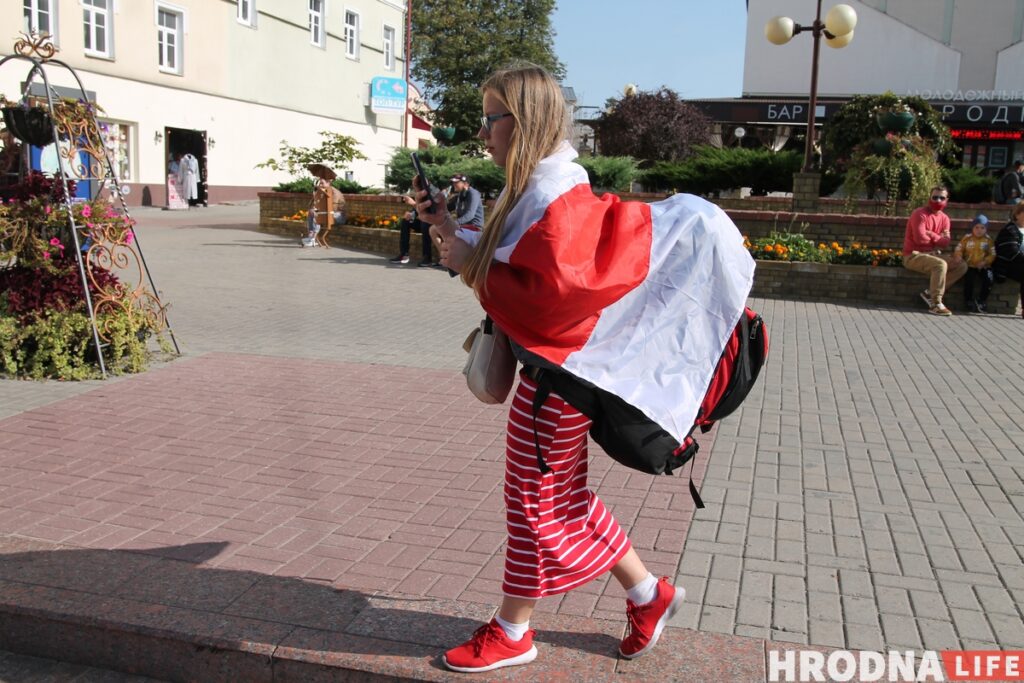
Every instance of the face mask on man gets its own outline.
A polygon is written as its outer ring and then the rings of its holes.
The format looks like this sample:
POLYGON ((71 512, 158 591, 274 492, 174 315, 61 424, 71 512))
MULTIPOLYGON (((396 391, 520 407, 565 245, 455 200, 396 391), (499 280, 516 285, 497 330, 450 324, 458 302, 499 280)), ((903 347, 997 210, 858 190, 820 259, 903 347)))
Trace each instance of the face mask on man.
POLYGON ((932 195, 929 203, 929 207, 934 211, 938 211, 944 209, 946 205, 948 198, 941 195, 932 195))

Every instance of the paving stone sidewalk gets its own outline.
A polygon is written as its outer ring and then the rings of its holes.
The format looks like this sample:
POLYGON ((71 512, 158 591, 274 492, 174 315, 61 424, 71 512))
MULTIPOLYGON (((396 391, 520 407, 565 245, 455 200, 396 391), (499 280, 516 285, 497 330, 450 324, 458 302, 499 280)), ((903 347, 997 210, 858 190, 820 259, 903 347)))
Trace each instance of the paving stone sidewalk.
MULTIPOLYGON (((32 444, 24 459, 0 459, 0 534, 98 548, 184 545, 217 530, 229 545, 208 563, 332 581, 365 575, 374 589, 426 595, 456 581, 459 599, 491 605, 499 578, 501 518, 495 486, 500 470, 502 411, 473 404, 458 386, 462 338, 481 314, 469 291, 437 270, 390 266, 383 257, 341 250, 303 250, 293 241, 252 231, 256 207, 240 205, 176 213, 137 209, 138 233, 185 356, 137 377, 79 384, 0 382, 0 450, 32 444), (401 489, 401 474, 479 452, 482 462, 463 461, 462 490, 429 506, 438 515, 418 520, 373 510, 360 495, 375 490, 352 476, 389 457, 396 462, 373 484, 415 504, 416 488, 401 489), (99 489, 86 465, 97 444, 110 456, 167 475, 162 495, 152 478, 112 477, 101 493, 121 508, 83 510, 99 489), (421 574, 396 576, 402 552, 363 559, 360 535, 393 532, 400 521, 419 539, 421 574), (61 441, 60 461, 33 449, 54 449, 44 424, 71 427, 80 449, 61 441), (274 521, 288 501, 255 496, 265 485, 288 493, 303 513, 274 521), (211 507, 246 488, 262 511, 211 507), (139 513, 154 497, 182 508, 156 518, 139 513), (313 527, 285 540, 286 528, 298 518, 313 527), (286 470, 306 458, 304 477, 289 479, 286 470), (190 489, 180 501, 166 495, 177 486, 190 489), (454 518, 476 520, 478 528, 460 528, 454 518), (341 512, 346 528, 325 529, 341 512), (347 468, 329 469, 340 451, 347 468), (61 506, 59 492, 80 497, 61 506), (362 420, 356 433, 338 427, 362 420), (445 431, 454 412, 460 428, 445 431), (85 420, 98 409, 107 421, 85 420), (308 550, 331 547, 334 557, 308 550)), ((595 482, 652 565, 686 584, 689 598, 675 625, 769 640, 857 648, 1022 648, 1024 465, 1020 446, 1021 319, 991 316, 933 318, 923 313, 810 303, 756 300, 772 333, 772 354, 762 380, 739 414, 720 425, 702 490, 708 504, 686 529, 692 505, 679 479, 640 478, 596 460, 595 482)), ((550 612, 619 619, 621 595, 605 581, 542 607, 550 612)))

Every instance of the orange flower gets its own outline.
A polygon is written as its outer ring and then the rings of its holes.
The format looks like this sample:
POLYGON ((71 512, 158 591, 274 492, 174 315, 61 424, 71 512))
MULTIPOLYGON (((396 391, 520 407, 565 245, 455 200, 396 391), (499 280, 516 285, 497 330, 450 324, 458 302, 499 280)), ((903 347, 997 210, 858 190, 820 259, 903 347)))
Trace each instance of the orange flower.
POLYGON ((833 241, 830 245, 833 250, 837 250, 841 249, 840 245, 837 242, 833 241))
POLYGON ((771 253, 775 252, 775 248, 773 245, 769 244, 764 247, 765 251, 771 253))

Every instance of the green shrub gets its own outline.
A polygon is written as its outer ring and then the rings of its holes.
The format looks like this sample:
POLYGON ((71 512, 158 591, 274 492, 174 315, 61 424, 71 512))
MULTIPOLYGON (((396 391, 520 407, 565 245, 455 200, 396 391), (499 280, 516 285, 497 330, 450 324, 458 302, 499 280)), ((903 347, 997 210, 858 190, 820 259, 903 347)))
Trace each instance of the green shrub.
MULTIPOLYGON (((295 178, 287 182, 281 183, 273 187, 271 191, 278 192, 282 192, 301 193, 305 194, 312 193, 314 189, 315 179, 307 176, 303 177, 295 178)), ((346 194, 379 194, 382 190, 361 185, 357 182, 339 178, 334 180, 331 184, 340 191, 346 194)))
POLYGON ((994 184, 997 180, 982 174, 976 169, 969 167, 961 167, 953 169, 943 169, 942 174, 943 181, 949 190, 951 201, 967 203, 983 203, 992 201, 994 184))
POLYGON ((790 151, 774 152, 765 148, 753 149, 736 147, 720 148, 709 146, 700 146, 695 155, 682 162, 660 162, 653 165, 643 173, 643 183, 649 190, 669 190, 705 195, 731 188, 750 187, 755 195, 775 191, 792 191, 792 176, 801 166, 802 158, 798 153, 790 151))
MULTIPOLYGON (((468 177, 472 186, 487 197, 495 197, 505 185, 504 170, 495 165, 490 159, 472 155, 475 151, 469 144, 453 146, 431 146, 417 151, 424 171, 429 181, 440 188, 446 188, 451 177, 456 174, 462 174, 468 177)), ((411 191, 413 171, 410 154, 413 150, 406 148, 398 148, 389 160, 385 183, 403 193, 411 191)))
POLYGON ((592 188, 597 191, 614 191, 618 192, 629 191, 638 171, 637 163, 632 157, 624 156, 590 156, 588 157, 581 157, 576 160, 587 172, 592 188))

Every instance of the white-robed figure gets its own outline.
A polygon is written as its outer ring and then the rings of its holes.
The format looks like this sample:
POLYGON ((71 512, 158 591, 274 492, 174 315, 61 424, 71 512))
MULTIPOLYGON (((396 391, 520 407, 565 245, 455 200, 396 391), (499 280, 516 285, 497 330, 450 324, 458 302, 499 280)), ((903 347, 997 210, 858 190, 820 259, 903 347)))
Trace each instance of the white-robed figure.
POLYGON ((179 163, 178 174, 178 182, 179 190, 183 198, 191 203, 198 198, 198 188, 199 168, 198 161, 194 155, 187 153, 181 159, 179 163))
MULTIPOLYGON (((438 243, 442 264, 460 274, 492 319, 507 333, 520 362, 559 367, 628 402, 681 441, 692 425, 718 361, 742 313, 753 280, 754 264, 735 225, 721 209, 695 196, 679 195, 658 203, 623 202, 613 195, 595 196, 573 150, 565 141, 565 104, 559 84, 539 66, 523 65, 497 71, 483 85, 480 137, 495 164, 505 169, 507 183, 480 232, 462 230, 442 205, 432 214, 424 191, 416 208, 438 243)), ((446 652, 442 661, 450 670, 475 672, 528 663, 538 655, 528 623, 537 599, 565 593, 610 571, 625 591, 628 629, 618 653, 629 659, 648 653, 686 596, 683 588, 650 573, 614 517, 587 484, 589 419, 553 392, 535 410, 536 382, 523 372, 510 408, 506 443, 505 492, 507 539, 501 605, 494 620, 478 629, 467 642, 446 652), (538 451, 549 467, 543 473, 538 466, 538 451)))

